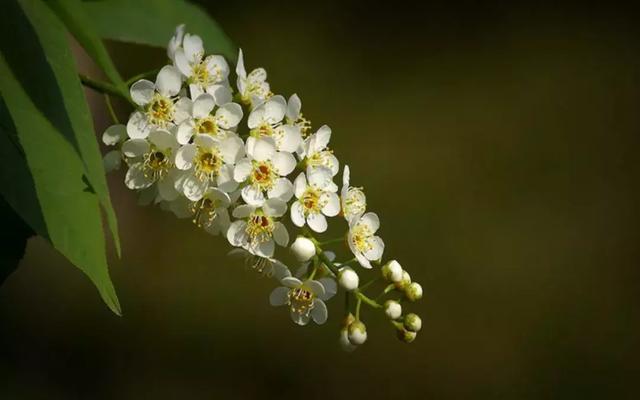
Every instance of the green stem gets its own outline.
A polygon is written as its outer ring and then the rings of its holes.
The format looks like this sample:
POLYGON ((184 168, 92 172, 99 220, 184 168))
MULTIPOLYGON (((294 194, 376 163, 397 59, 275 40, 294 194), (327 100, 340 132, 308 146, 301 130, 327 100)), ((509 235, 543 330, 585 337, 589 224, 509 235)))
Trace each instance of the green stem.
POLYGON ((362 301, 368 305, 374 308, 383 308, 383 306, 375 301, 375 300, 371 299, 365 295, 359 290, 354 291, 354 292, 359 301, 361 300, 362 301))
POLYGON ((81 74, 79 74, 80 79, 82 84, 98 92, 105 94, 109 94, 115 96, 120 97, 128 101, 133 105, 137 107, 132 101, 128 95, 122 92, 114 85, 110 83, 96 80, 81 74))
POLYGON ((379 280, 380 279, 379 277, 371 280, 360 287, 359 290, 362 291, 364 290, 371 285, 379 280))
POLYGON ((360 309, 362 301, 359 297, 357 300, 356 307, 356 313, 355 318, 358 322, 360 319, 360 309))
POLYGON ((394 284, 390 284, 384 289, 382 293, 379 294, 376 298, 376 300, 378 300, 388 293, 395 289, 395 285, 394 284))
POLYGON ((317 243, 321 246, 323 246, 335 243, 344 242, 345 240, 345 238, 344 237, 341 237, 333 239, 317 243))
POLYGON ((109 95, 105 93, 104 96, 106 105, 110 115, 112 119, 115 124, 119 124, 119 121, 115 112, 109 95))

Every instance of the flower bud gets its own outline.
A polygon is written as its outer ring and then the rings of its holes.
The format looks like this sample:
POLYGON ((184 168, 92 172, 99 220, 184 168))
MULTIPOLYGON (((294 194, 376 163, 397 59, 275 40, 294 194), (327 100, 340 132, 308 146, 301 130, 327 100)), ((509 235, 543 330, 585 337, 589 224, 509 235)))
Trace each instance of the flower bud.
POLYGON ((422 324, 421 318, 417 315, 413 313, 412 313, 405 315, 404 322, 404 328, 409 331, 413 332, 417 332, 421 330, 422 324))
POLYGON ((395 260, 391 260, 386 264, 382 267, 382 271, 383 277, 387 280, 391 282, 399 282, 402 278, 403 269, 399 263, 395 260))
POLYGON ((366 326, 361 321, 357 320, 349 325, 348 330, 348 339, 351 344, 356 345, 360 345, 364 343, 367 339, 367 335, 366 326))
POLYGON ((409 331, 405 329, 398 329, 397 331, 397 335, 398 339, 406 343, 410 343, 414 341, 417 335, 417 333, 415 332, 409 331))
POLYGON ((395 283, 397 289, 399 290, 403 290, 411 284, 411 279, 409 273, 403 270, 402 275, 402 279, 399 281, 395 283))
POLYGON ((420 284, 416 282, 413 282, 406 287, 405 292, 406 297, 411 301, 415 302, 416 301, 422 298, 423 292, 422 288, 420 284))
POLYGON ((300 262, 304 262, 310 260, 316 253, 315 245, 311 240, 305 237, 298 236, 295 241, 291 244, 290 249, 296 260, 300 262))
POLYGON ((389 318, 393 320, 398 319, 402 314, 402 307, 399 302, 392 300, 387 300, 384 304, 384 311, 388 318, 389 318))
POLYGON ((352 269, 348 267, 342 267, 338 273, 338 279, 339 283, 345 290, 350 291, 357 289, 359 284, 359 277, 356 272, 352 269))
POLYGON ((348 334, 348 330, 346 327, 342 329, 341 328, 339 342, 342 349, 347 352, 352 352, 358 347, 349 341, 348 334))

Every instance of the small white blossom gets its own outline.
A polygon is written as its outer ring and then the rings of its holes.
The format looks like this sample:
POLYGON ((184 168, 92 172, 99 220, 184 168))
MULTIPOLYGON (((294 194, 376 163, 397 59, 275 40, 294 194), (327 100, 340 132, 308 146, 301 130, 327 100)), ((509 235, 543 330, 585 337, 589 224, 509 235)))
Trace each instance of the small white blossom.
POLYGON ((187 33, 183 36, 182 47, 178 47, 175 51, 175 64, 185 78, 190 90, 191 98, 196 98, 201 94, 205 92, 211 94, 220 86, 228 86, 227 80, 229 73, 229 67, 223 56, 217 55, 210 55, 204 58, 204 49, 202 39, 196 35, 191 35, 187 33))
POLYGON ((120 149, 117 148, 127 139, 126 126, 121 124, 117 124, 111 126, 106 129, 102 136, 103 143, 107 146, 116 147, 116 149, 110 151, 102 158, 106 173, 120 168, 122 161, 122 154, 120 149))
POLYGON ((193 217, 193 221, 197 226, 202 227, 209 233, 215 235, 221 234, 225 236, 230 224, 230 219, 228 209, 230 205, 230 198, 228 194, 218 188, 211 187, 203 194, 202 198, 191 203, 190 207, 193 217))
POLYGON ((294 182, 294 193, 297 200, 291 205, 291 219, 296 226, 302 227, 306 224, 315 232, 322 232, 326 231, 328 225, 325 216, 332 217, 338 214, 340 210, 340 200, 336 193, 337 187, 332 181, 331 171, 323 166, 322 168, 308 169, 308 180, 304 173, 300 173, 294 182))
POLYGON ((275 140, 277 150, 292 153, 296 152, 300 147, 302 143, 302 138, 300 128, 294 125, 283 124, 283 120, 287 107, 284 97, 279 95, 272 97, 263 103, 254 108, 248 118, 248 126, 250 130, 250 136, 247 140, 247 144, 249 145, 258 138, 269 137, 275 140))
POLYGON ((392 319, 393 320, 400 318, 402 314, 402 307, 400 303, 394 300, 387 300, 384 304, 384 311, 388 318, 392 319))
POLYGON ((252 269, 261 274, 267 277, 272 277, 279 282, 283 278, 292 275, 285 264, 278 260, 270 257, 264 257, 253 254, 242 248, 235 248, 228 253, 229 256, 240 258, 245 266, 252 269))
POLYGON ((327 125, 323 125, 318 131, 306 138, 302 146, 302 151, 300 155, 306 162, 306 166, 313 168, 323 166, 331 170, 333 177, 339 172, 339 163, 337 159, 333 154, 332 150, 328 149, 328 145, 331 137, 331 130, 327 125))
POLYGON ((348 165, 345 165, 343 171, 343 184, 341 192, 341 205, 344 218, 349 222, 351 219, 358 218, 366 211, 366 197, 362 189, 363 188, 354 187, 350 186, 350 170, 348 165))
POLYGON ((237 247, 241 247, 256 255, 269 258, 273 256, 276 243, 281 246, 286 246, 289 240, 289 236, 286 227, 280 222, 275 219, 281 217, 286 211, 286 203, 279 199, 269 199, 260 207, 248 205, 241 205, 235 208, 233 212, 233 216, 240 219, 233 222, 227 232, 227 238, 232 245, 237 247))
POLYGON ((349 230, 347 239, 349 247, 359 263, 365 268, 372 268, 370 260, 379 260, 382 256, 384 249, 384 243, 382 239, 375 235, 380 225, 378 216, 370 211, 359 218, 351 220, 349 224, 349 230))
POLYGON ((297 94, 293 94, 289 99, 287 103, 286 118, 286 124, 291 125, 298 127, 302 136, 306 137, 311 128, 311 122, 305 118, 301 112, 302 104, 301 100, 297 94))
POLYGON ((314 244, 311 240, 307 238, 302 236, 298 236, 295 241, 291 244, 290 249, 297 261, 301 262, 305 262, 309 260, 316 255, 316 249, 314 244))
POLYGON ((140 106, 142 110, 135 111, 130 117, 127 126, 127 133, 130 138, 135 139, 145 139, 153 129, 169 129, 174 126, 176 117, 176 105, 173 98, 180 92, 182 81, 179 71, 174 67, 169 65, 162 68, 158 74, 155 83, 145 79, 139 80, 132 85, 130 89, 131 98, 134 103, 140 106))
POLYGON ((342 267, 338 273, 338 281, 341 287, 348 291, 352 291, 358 288, 359 284, 359 276, 354 270, 349 267, 342 267))
POLYGON ((234 172, 234 179, 239 183, 246 183, 241 192, 242 199, 249 205, 260 206, 267 198, 271 199, 276 198, 286 202, 290 200, 293 195, 293 184, 284 177, 291 173, 295 167, 296 163, 295 159, 291 153, 277 151, 274 138, 261 138, 251 142, 247 142, 247 157, 237 162, 234 172))
POLYGON ((336 285, 334 280, 330 278, 324 278, 317 280, 307 280, 303 281, 294 277, 286 277, 281 280, 282 286, 273 290, 270 296, 270 304, 274 306, 280 306, 285 305, 289 306, 291 319, 298 325, 306 325, 311 319, 318 324, 322 324, 326 322, 328 315, 327 308, 324 301, 329 300, 336 292, 336 285))
POLYGON ((198 134, 207 134, 213 137, 221 139, 226 137, 235 129, 242 118, 243 114, 241 106, 235 103, 229 102, 226 95, 227 89, 221 88, 216 91, 215 96, 207 93, 199 95, 192 103, 187 99, 185 99, 185 110, 189 116, 181 122, 178 128, 177 139, 180 144, 188 144, 194 136, 198 134), (212 113, 217 104, 218 107, 212 116, 212 113))
POLYGON ((237 89, 238 89, 241 101, 245 104, 254 107, 263 102, 272 96, 269 84, 266 80, 267 78, 267 72, 262 68, 257 68, 253 70, 247 75, 244 64, 242 48, 240 49, 236 68, 237 80, 237 89))

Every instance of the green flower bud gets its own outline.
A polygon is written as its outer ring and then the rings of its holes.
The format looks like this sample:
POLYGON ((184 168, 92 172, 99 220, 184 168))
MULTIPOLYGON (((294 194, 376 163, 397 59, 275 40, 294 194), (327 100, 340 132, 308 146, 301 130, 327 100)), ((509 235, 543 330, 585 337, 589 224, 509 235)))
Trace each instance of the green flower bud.
POLYGON ((412 282, 406 287, 405 292, 406 297, 411 301, 415 302, 416 301, 422 298, 423 292, 422 288, 420 284, 416 282, 412 282))
POLYGON ((399 282, 402 278, 402 274, 403 270, 400 264, 395 260, 391 260, 382 267, 382 272, 383 276, 387 281, 394 282, 399 282))
POLYGON ((409 331, 413 332, 417 332, 421 330, 422 324, 421 318, 417 315, 413 313, 412 313, 405 315, 404 322, 404 328, 409 331))
POLYGON ((404 290, 407 286, 411 284, 411 279, 409 274, 405 271, 403 271, 401 280, 395 283, 397 289, 400 290, 404 290))
POLYGON ((349 325, 348 330, 348 339, 351 344, 356 345, 360 345, 367 341, 367 335, 366 326, 360 321, 355 321, 349 325))
POLYGON ((415 332, 409 331, 405 329, 398 329, 397 331, 397 335, 398 339, 406 343, 410 343, 414 341, 417 335, 417 333, 415 332))

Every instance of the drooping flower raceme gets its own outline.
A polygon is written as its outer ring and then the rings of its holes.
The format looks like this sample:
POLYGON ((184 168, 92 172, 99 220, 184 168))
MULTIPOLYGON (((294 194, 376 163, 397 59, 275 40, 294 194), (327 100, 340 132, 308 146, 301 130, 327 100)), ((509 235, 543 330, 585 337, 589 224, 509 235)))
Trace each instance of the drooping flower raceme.
POLYGON ((380 224, 377 214, 367 211, 367 200, 363 189, 351 186, 349 166, 344 166, 340 191, 334 180, 340 169, 340 162, 329 147, 332 131, 326 124, 311 134, 311 121, 303 116, 301 98, 295 93, 288 98, 272 92, 264 68, 256 68, 247 75, 241 50, 236 67, 236 93, 229 83, 229 65, 223 56, 206 53, 201 37, 188 33, 180 24, 168 44, 167 55, 172 64, 162 67, 153 81, 142 78, 131 86, 130 95, 135 108, 126 124, 116 124, 106 130, 102 139, 111 150, 104 156, 105 169, 113 170, 126 166, 124 180, 127 187, 140 193, 140 204, 154 203, 182 218, 188 218, 208 233, 225 237, 246 266, 278 281, 268 300, 273 306, 287 306, 291 318, 297 325, 306 325, 311 321, 322 325, 328 318, 326 302, 336 294, 339 284, 347 299, 344 319, 340 331, 340 344, 350 352, 367 341, 367 330, 360 314, 362 304, 381 311, 390 321, 402 341, 412 342, 423 325, 416 314, 404 315, 400 300, 417 301, 423 296, 423 290, 394 259, 382 265, 384 242, 377 234, 380 224), (375 287, 375 281, 361 282, 359 265, 367 270, 377 267, 387 284, 378 296, 370 297, 363 292, 375 287), (344 234, 329 240, 314 235, 331 232, 332 220, 344 229, 344 234), (280 258, 291 253, 300 266, 294 276, 280 258), (327 248, 333 244, 341 245, 346 259, 336 263, 336 254, 327 248), (288 247, 291 228, 295 238, 288 253, 281 254, 277 246, 288 247), (384 298, 383 304, 373 299, 384 298))

